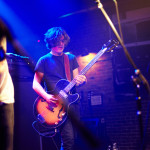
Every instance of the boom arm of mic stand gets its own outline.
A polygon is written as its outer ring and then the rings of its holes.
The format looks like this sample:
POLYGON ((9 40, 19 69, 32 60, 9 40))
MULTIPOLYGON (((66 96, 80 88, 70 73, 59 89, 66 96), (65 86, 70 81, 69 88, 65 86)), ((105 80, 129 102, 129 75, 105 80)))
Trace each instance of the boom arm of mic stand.
POLYGON ((98 2, 98 7, 102 12, 104 16, 108 22, 113 31, 120 43, 123 48, 123 49, 128 60, 134 68, 134 69, 139 71, 139 76, 141 80, 146 88, 150 96, 150 87, 148 82, 144 76, 142 74, 140 70, 139 70, 134 62, 131 57, 127 50, 127 48, 125 46, 123 41, 120 37, 116 29, 108 15, 104 9, 102 3, 101 4, 100 0, 95 1, 98 2))
POLYGON ((120 20, 118 7, 117 0, 113 0, 116 8, 116 12, 117 16, 118 24, 119 29, 121 38, 124 43, 123 37, 123 33, 122 32, 120 20))

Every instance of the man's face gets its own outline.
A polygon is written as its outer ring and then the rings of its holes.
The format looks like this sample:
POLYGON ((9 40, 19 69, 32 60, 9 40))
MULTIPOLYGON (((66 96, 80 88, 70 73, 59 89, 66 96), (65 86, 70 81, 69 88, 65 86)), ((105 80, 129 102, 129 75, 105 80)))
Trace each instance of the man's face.
POLYGON ((60 54, 63 52, 65 46, 64 37, 63 35, 58 42, 57 45, 57 46, 51 48, 53 53, 60 54))

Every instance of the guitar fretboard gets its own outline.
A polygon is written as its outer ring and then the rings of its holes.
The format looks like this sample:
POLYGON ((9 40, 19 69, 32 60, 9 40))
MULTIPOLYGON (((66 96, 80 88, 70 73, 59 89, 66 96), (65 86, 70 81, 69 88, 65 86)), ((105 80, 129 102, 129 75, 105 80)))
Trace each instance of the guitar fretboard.
MULTIPOLYGON (((106 51, 111 50, 116 46, 120 43, 119 42, 115 40, 109 40, 107 44, 108 45, 104 45, 105 47, 106 48, 102 48, 90 62, 84 69, 80 71, 79 75, 85 75, 86 73, 96 62, 106 51)), ((76 83, 74 78, 65 88, 64 91, 67 93, 73 88, 76 83)))
MULTIPOLYGON (((107 49, 108 48, 103 48, 105 49, 101 49, 96 55, 84 69, 80 71, 79 75, 85 75, 87 72, 96 62, 105 52, 107 49)), ((76 83, 74 78, 65 88, 66 89, 64 89, 67 94, 74 86, 76 83)))

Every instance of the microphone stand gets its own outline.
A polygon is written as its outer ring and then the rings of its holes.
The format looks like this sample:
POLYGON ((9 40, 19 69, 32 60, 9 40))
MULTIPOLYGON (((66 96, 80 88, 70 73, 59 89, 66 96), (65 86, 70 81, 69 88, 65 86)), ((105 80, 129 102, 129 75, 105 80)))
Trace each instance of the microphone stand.
MULTIPOLYGON (((104 9, 102 3, 101 4, 100 0, 96 0, 97 4, 98 2, 98 7, 102 12, 104 16, 109 24, 113 31, 120 43, 123 48, 125 54, 128 60, 131 64, 135 70, 135 75, 139 77, 136 77, 136 78, 132 76, 133 82, 134 82, 136 86, 137 102, 137 106, 138 110, 137 113, 139 120, 140 134, 142 143, 141 146, 141 150, 144 150, 144 145, 143 128, 142 116, 140 115, 142 114, 141 107, 141 98, 139 94, 140 84, 141 81, 147 90, 150 97, 150 87, 148 82, 141 72, 140 69, 138 69, 136 65, 132 59, 129 53, 128 52, 128 51, 124 44, 123 37, 121 30, 120 20, 119 22, 119 26, 121 37, 119 35, 116 29, 108 15, 104 9), (122 40, 121 38, 122 36, 122 40)), ((116 0, 114 0, 116 8, 117 13, 117 17, 119 21, 119 13, 117 8, 117 4, 116 0)))
POLYGON ((131 76, 131 78, 133 82, 136 89, 136 96, 137 110, 138 120, 139 120, 140 134, 141 140, 143 140, 143 128, 142 113, 142 109, 141 100, 140 91, 140 87, 141 81, 139 77, 139 71, 137 70, 136 69, 135 74, 134 76, 131 76))

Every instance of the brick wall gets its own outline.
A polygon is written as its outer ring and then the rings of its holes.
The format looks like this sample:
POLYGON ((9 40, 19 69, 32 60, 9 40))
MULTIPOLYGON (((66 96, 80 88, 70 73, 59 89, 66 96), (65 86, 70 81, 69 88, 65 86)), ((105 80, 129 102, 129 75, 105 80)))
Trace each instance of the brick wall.
MULTIPOLYGON (((130 80, 120 87, 115 85, 114 66, 113 67, 112 62, 114 55, 111 53, 106 53, 89 71, 86 75, 88 83, 82 87, 78 88, 78 92, 80 93, 81 97, 81 117, 84 121, 85 117, 90 122, 92 118, 99 118, 99 126, 97 131, 100 135, 104 125, 105 128, 101 136, 107 137, 110 141, 110 143, 117 143, 119 149, 124 150, 135 150, 139 149, 140 143, 140 134, 139 119, 136 113, 137 111, 137 104, 135 99, 136 95, 135 89, 130 80), (91 100, 96 95, 100 102, 99 95, 101 98, 101 103, 97 105, 92 105, 91 100), (116 90, 121 87, 125 92, 120 96, 118 96, 119 92, 116 90), (128 89, 126 91, 126 87, 133 90, 129 93, 128 89)), ((142 116, 144 127, 145 125, 146 116, 148 104, 149 101, 146 95, 147 95, 142 86, 142 88, 140 91, 143 97, 142 98, 142 112, 143 114, 142 116), (144 91, 145 97, 142 93, 144 91)), ((85 66, 90 60, 85 58, 89 56, 80 57, 79 55, 78 60, 80 66, 80 70, 85 67, 85 66)), ((148 126, 147 134, 149 134, 150 126, 148 126)), ((147 150, 150 148, 148 143, 147 150)), ((128 75, 127 78, 131 78, 128 75)), ((89 55, 93 54, 90 53, 89 55)))
MULTIPOLYGON (((88 80, 87 84, 82 87, 78 88, 78 92, 80 93, 81 97, 81 118, 84 122, 86 118, 86 124, 88 124, 88 118, 90 123, 92 118, 96 118, 99 120, 99 124, 98 129, 93 127, 93 131, 95 129, 99 136, 101 136, 107 139, 108 144, 117 143, 119 150, 136 150, 140 149, 140 133, 139 120, 137 114, 137 106, 135 98, 136 94, 135 89, 129 77, 134 74, 134 70, 127 60, 122 49, 121 48, 112 53, 108 53, 104 54, 92 68, 88 71, 86 75, 88 80), (97 103, 101 100, 100 104, 96 105, 91 105, 91 100, 96 98, 100 99, 99 100, 96 99, 97 103), (120 74, 116 74, 117 71, 122 69, 126 70, 120 74), (120 78, 123 82, 119 82, 120 78), (123 74, 119 77, 117 76, 123 74)), ((92 18, 93 26, 84 26, 84 38, 80 39, 78 45, 81 49, 74 53, 78 56, 77 59, 80 66, 81 71, 91 59, 98 51, 99 44, 95 43, 99 37, 101 40, 101 46, 104 41, 108 41, 112 34, 110 34, 108 25, 103 18, 101 21, 104 24, 100 24, 96 17, 92 18), (90 54, 85 56, 81 56, 83 52, 83 47, 88 49, 86 52, 90 54), (89 35, 87 31, 91 31, 90 28, 94 28, 90 39, 88 36, 89 35), (93 45, 93 51, 90 49, 93 45), (101 39, 99 35, 103 35, 101 39), (94 41, 90 43, 91 39, 94 41), (99 28, 99 30, 95 29, 99 28), (86 46, 87 41, 88 43, 86 46), (102 29, 108 29, 106 30, 102 29)), ((144 45, 137 46, 133 43, 133 47, 128 47, 132 56, 134 60, 138 65, 146 77, 148 77, 149 70, 148 67, 150 63, 149 59, 150 55, 149 51, 150 47, 148 44, 146 49, 143 50, 144 45), (139 60, 139 56, 141 57, 139 60)), ((148 95, 142 85, 142 89, 140 90, 142 97, 142 116, 144 127, 145 125, 147 109, 149 101, 148 95)), ((149 140, 150 129, 150 125, 148 125, 147 132, 147 136, 145 141, 147 147, 144 149, 149 150, 150 148, 149 140)), ((133 38, 133 42, 131 37, 129 43, 135 42, 133 38)), ((130 35, 126 29, 126 34, 130 35)))

